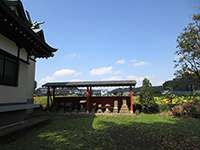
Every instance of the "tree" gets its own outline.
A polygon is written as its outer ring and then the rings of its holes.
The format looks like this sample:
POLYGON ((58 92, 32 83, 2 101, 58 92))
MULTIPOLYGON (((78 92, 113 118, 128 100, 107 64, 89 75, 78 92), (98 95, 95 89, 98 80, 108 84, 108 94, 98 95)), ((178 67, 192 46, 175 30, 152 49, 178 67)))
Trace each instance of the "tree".
POLYGON ((178 77, 185 75, 186 73, 189 74, 190 74, 197 77, 193 79, 197 79, 200 83, 200 14, 198 14, 193 16, 193 22, 189 24, 188 25, 180 35, 177 39, 178 44, 177 46, 178 50, 176 51, 177 57, 176 63, 175 67, 178 68, 177 72, 174 74, 178 77))
POLYGON ((148 105, 155 104, 153 94, 152 88, 152 84, 150 82, 146 77, 143 81, 143 82, 140 93, 140 103, 143 105, 148 105))
POLYGON ((190 74, 186 72, 187 73, 183 73, 180 78, 179 76, 173 79, 174 80, 167 81, 164 83, 163 84, 163 88, 164 90, 175 91, 192 91, 190 92, 200 90, 200 83, 199 83, 197 78, 194 74, 190 74))

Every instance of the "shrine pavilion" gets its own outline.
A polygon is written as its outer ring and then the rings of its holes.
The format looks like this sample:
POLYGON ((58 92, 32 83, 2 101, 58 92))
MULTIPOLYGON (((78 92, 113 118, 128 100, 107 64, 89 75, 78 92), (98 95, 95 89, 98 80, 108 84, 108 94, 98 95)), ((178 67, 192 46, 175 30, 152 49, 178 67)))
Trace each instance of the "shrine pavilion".
POLYGON ((68 106, 68 104, 72 104, 78 111, 82 108, 88 112, 94 111, 97 112, 99 108, 100 107, 106 110, 107 109, 108 111, 108 109, 112 112, 122 112, 121 108, 125 106, 122 104, 127 105, 128 112, 134 113, 133 112, 133 101, 134 99, 132 90, 135 86, 136 85, 136 81, 132 80, 123 80, 119 81, 95 81, 75 82, 59 82, 47 83, 42 86, 48 88, 47 93, 47 108, 49 109, 54 108, 58 108, 62 105, 65 109, 65 106, 68 106), (129 88, 129 95, 121 95, 101 96, 97 96, 93 95, 93 88, 101 88, 103 87, 124 87, 129 88), (68 95, 64 96, 60 96, 55 94, 56 89, 63 88, 73 88, 71 87, 80 88, 85 88, 86 90, 84 95, 82 96, 70 96, 68 95))

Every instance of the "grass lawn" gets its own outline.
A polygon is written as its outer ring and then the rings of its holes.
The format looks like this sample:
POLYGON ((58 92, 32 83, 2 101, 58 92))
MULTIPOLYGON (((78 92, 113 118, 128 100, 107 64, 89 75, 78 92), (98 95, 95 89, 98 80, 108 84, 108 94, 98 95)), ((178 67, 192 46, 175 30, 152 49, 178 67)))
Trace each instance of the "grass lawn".
POLYGON ((186 149, 199 150, 200 146, 200 120, 188 118, 183 119, 179 119, 168 116, 154 115, 148 115, 143 114, 136 116, 67 116, 52 116, 52 121, 48 125, 37 127, 17 137, 14 138, 18 139, 6 145, 0 145, 0 149, 5 150, 21 150, 25 149, 30 150, 46 150, 44 149, 53 150, 68 150, 66 149, 73 150, 113 150, 135 150, 140 149, 144 150, 169 149, 179 149, 183 150, 186 149))
POLYGON ((38 104, 46 106, 47 104, 47 96, 39 96, 34 98, 34 103, 37 104, 38 104))

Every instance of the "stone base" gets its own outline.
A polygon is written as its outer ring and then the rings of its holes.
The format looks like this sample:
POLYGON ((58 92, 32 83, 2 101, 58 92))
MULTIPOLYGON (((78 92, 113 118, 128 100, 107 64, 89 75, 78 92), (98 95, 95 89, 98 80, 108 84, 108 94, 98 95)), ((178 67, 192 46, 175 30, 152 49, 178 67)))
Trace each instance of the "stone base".
POLYGON ((111 112, 107 107, 104 113, 111 113, 111 112))
POLYGON ((133 114, 129 113, 97 113, 94 115, 99 116, 135 116, 134 112, 133 114))
POLYGON ((127 105, 127 101, 125 100, 123 100, 123 102, 122 106, 120 110, 120 113, 129 113, 129 110, 127 105))
POLYGON ((103 113, 102 109, 99 108, 97 111, 97 113, 103 113))
POLYGON ((116 107, 113 109, 113 113, 118 113, 118 107, 116 107))
POLYGON ((104 113, 111 113, 110 109, 109 111, 110 105, 111 104, 107 104, 105 105, 106 109, 104 113))
POLYGON ((102 105, 100 104, 99 103, 97 113, 103 113, 102 109, 102 105))
POLYGON ((120 110, 120 113, 129 113, 129 108, 128 110, 127 104, 126 106, 122 106, 120 110))

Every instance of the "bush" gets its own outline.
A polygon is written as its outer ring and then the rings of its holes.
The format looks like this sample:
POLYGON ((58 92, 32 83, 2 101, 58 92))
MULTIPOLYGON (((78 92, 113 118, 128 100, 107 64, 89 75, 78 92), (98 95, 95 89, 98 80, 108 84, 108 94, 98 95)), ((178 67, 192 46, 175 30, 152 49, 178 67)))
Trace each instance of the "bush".
POLYGON ((170 109, 174 106, 172 104, 172 106, 168 104, 160 104, 159 107, 159 111, 162 112, 167 112, 172 110, 170 109))
POLYGON ((182 116, 184 113, 184 109, 182 105, 179 105, 172 108, 172 114, 175 116, 182 116))
POLYGON ((172 109, 172 114, 175 116, 193 116, 195 114, 200 114, 200 103, 185 103, 185 104, 174 106, 172 109))
POLYGON ((135 104, 134 107, 134 112, 138 111, 136 112, 142 112, 142 105, 138 104, 135 104))
POLYGON ((144 104, 146 105, 142 105, 142 112, 147 113, 158 113, 159 111, 159 105, 157 104, 148 104, 150 105, 144 104))

